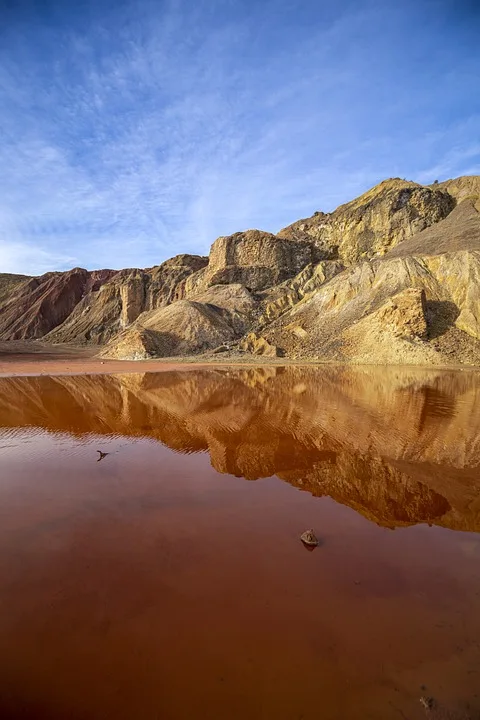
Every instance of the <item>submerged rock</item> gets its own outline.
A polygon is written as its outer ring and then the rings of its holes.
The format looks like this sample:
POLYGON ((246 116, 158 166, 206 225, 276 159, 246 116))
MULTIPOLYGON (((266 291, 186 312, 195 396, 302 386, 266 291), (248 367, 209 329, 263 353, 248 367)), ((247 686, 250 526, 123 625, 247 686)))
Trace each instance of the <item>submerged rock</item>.
POLYGON ((424 709, 427 717, 433 720, 472 720, 472 716, 467 711, 455 710, 445 707, 440 704, 432 697, 422 696, 420 699, 420 703, 424 709))

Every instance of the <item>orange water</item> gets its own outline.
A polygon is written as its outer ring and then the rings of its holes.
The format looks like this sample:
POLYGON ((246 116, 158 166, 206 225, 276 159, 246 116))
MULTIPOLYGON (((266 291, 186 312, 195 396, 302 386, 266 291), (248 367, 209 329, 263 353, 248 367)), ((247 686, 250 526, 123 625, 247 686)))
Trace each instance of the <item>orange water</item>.
POLYGON ((433 696, 441 708, 477 716, 480 709, 480 380, 476 373, 404 371, 263 368, 256 370, 207 370, 146 375, 0 379, 0 718, 17 718, 307 719, 426 718, 420 696, 433 696), (321 546, 308 553, 298 538, 309 527, 319 536, 321 546), (98 462, 97 449, 110 453, 98 462))

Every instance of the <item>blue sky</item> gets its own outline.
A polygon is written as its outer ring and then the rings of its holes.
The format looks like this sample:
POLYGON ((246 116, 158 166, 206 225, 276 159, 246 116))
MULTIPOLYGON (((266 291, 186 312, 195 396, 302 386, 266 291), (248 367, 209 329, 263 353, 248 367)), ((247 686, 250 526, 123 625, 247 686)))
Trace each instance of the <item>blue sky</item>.
POLYGON ((480 3, 472 0, 211 0, 0 0, 0 272, 38 273, 80 265, 88 268, 150 266, 182 251, 206 254, 215 237, 252 227, 274 231, 317 210, 330 211, 386 177, 398 176, 426 183, 460 174, 480 174, 480 3))

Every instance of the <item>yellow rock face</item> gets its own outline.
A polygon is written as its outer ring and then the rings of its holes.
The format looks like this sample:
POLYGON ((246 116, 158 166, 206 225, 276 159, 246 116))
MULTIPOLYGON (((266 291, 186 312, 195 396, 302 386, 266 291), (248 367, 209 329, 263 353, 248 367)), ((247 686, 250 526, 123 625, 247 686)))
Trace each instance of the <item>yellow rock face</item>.
POLYGON ((294 239, 278 237, 270 233, 254 230, 249 230, 228 236, 218 238, 213 244, 210 251, 208 267, 187 279, 184 288, 185 297, 189 297, 205 291, 211 285, 242 284, 253 291, 262 290, 274 286, 295 275, 317 257, 311 240, 298 242, 294 239))
POLYGON ((464 176, 459 178, 450 180, 430 186, 434 188, 446 191, 459 203, 469 199, 473 203, 476 209, 480 212, 480 176, 464 176))
POLYGON ((309 219, 299 221, 281 231, 278 235, 293 238, 303 234, 315 240, 317 247, 325 252, 327 257, 340 259, 345 265, 351 265, 365 259, 383 255, 389 250, 408 238, 445 218, 453 209, 455 202, 451 195, 442 190, 423 187, 411 182, 395 179, 384 181, 353 201, 341 206, 329 214, 317 213, 309 219))

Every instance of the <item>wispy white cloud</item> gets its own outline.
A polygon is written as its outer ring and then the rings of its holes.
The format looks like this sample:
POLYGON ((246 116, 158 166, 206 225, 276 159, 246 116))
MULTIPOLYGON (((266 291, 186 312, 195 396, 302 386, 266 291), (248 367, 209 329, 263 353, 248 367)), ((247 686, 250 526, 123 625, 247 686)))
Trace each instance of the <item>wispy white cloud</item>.
MULTIPOLYGON (((417 174, 415 179, 421 183, 431 183, 436 179, 444 179, 461 174, 480 174, 480 142, 472 142, 468 133, 464 133, 464 128, 463 123, 449 130, 450 139, 444 135, 437 139, 437 143, 442 144, 448 148, 443 154, 440 153, 436 156, 440 159, 436 163, 417 174), (457 144, 462 137, 466 135, 467 141, 463 144, 457 144)), ((480 116, 477 119, 477 128, 480 123, 480 116)))
POLYGON ((62 254, 59 252, 51 252, 33 244, 29 244, 21 241, 0 240, 0 267, 3 272, 29 275, 42 274, 49 271, 60 270, 76 266, 76 258, 68 254, 62 254))
MULTIPOLYGON (((60 2, 57 24, 13 23, 0 50, 0 270, 36 272, 79 264, 90 267, 148 266, 178 252, 206 252, 216 236, 253 226, 274 230, 317 209, 329 210, 388 175, 398 175, 424 180, 474 165, 474 109, 466 105, 462 117, 443 119, 437 126, 421 114, 438 106, 438 90, 424 79, 406 86, 411 68, 397 67, 396 56, 385 62, 394 35, 409 32, 409 12, 414 10, 413 0, 390 12, 374 0, 322 8, 308 1, 301 9, 284 0, 249 3, 132 0, 121 4, 91 3, 89 20, 63 16, 60 2)), ((443 69, 434 52, 429 71, 443 69)), ((433 51, 421 36, 426 54, 433 51)), ((451 57, 445 67, 452 74, 451 57)))

